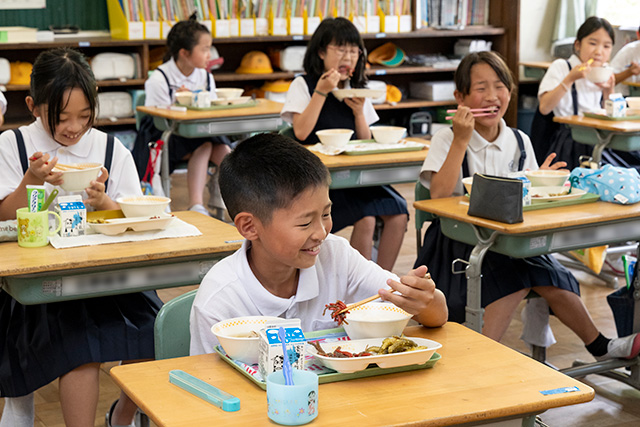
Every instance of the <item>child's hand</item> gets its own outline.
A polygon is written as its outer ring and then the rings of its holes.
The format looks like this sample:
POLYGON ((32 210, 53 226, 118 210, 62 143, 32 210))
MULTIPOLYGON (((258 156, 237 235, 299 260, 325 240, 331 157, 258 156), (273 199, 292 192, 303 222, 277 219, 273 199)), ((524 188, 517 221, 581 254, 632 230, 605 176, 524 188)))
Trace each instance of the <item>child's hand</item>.
POLYGON ((629 66, 629 68, 630 72, 634 75, 639 75, 640 73, 640 64, 637 62, 633 62, 633 60, 629 66))
POLYGON ((612 89, 615 86, 616 82, 615 78, 615 74, 612 73, 612 74, 608 80, 604 82, 600 83, 595 83, 596 85, 604 90, 608 89, 612 89))
POLYGON ((572 68, 567 76, 564 81, 569 86, 574 82, 578 80, 586 77, 591 68, 591 64, 592 60, 591 60, 579 65, 572 68), (565 80, 569 80, 568 82, 565 80))
POLYGON ((559 161, 553 164, 552 165, 553 158, 554 160, 557 155, 556 153, 552 153, 547 156, 547 157, 543 163, 539 168, 541 170, 556 170, 564 168, 567 166, 567 163, 563 161, 559 161))
POLYGON ((95 180, 91 181, 90 187, 84 189, 89 197, 83 202, 93 207, 97 210, 117 209, 117 204, 111 200, 105 192, 105 183, 109 175, 107 169, 103 167, 101 169, 101 175, 95 180))
POLYGON ((29 160, 30 163, 28 171, 30 173, 40 181, 44 182, 48 182, 53 185, 60 185, 62 182, 62 172, 51 172, 57 163, 58 160, 56 156, 50 161, 50 156, 41 152, 35 152, 29 160))
POLYGON ((454 140, 469 142, 472 136, 475 124, 475 120, 469 107, 465 106, 459 105, 455 114, 452 120, 453 126, 454 140))
POLYGON ((186 86, 182 85, 181 87, 176 90, 176 92, 186 92, 190 91, 186 86))
POLYGON ((354 114, 354 116, 357 116, 363 114, 363 109, 365 101, 365 98, 344 98, 344 102, 351 108, 354 114))
POLYGON ((332 68, 324 73, 320 78, 316 86, 316 90, 317 90, 323 93, 328 93, 332 91, 337 86, 340 81, 340 73, 336 69, 332 68))
POLYGON ((392 303, 413 315, 419 314, 426 310, 433 301, 436 288, 435 284, 428 273, 426 266, 421 266, 409 272, 409 274, 400 277, 400 283, 391 279, 387 279, 387 285, 397 292, 393 293, 387 289, 383 289, 379 290, 379 294, 384 301, 388 301, 392 303))

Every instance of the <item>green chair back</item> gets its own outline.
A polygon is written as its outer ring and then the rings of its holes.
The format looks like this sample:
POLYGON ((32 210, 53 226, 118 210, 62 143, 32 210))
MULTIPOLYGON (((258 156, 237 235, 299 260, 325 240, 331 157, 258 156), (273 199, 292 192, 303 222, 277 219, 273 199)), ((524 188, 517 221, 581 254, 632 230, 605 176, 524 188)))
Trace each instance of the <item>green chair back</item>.
POLYGON ((197 290, 192 290, 169 301, 162 307, 157 316, 154 326, 155 354, 156 359, 165 359, 185 356, 189 356, 190 338, 189 319, 191 309, 197 290))
MULTIPOLYGON (((416 244, 417 249, 418 253, 422 245, 422 228, 425 222, 432 221, 436 218, 436 215, 417 209, 415 211, 416 244)), ((430 190, 422 185, 418 180, 415 186, 415 201, 430 199, 430 190)))
POLYGON ((146 114, 137 111, 136 106, 144 106, 145 102, 146 95, 144 90, 139 90, 134 92, 134 110, 136 122, 136 130, 140 130, 140 122, 142 118, 146 114))
POLYGON ((292 126, 288 126, 279 130, 279 134, 290 138, 294 140, 296 140, 292 126))

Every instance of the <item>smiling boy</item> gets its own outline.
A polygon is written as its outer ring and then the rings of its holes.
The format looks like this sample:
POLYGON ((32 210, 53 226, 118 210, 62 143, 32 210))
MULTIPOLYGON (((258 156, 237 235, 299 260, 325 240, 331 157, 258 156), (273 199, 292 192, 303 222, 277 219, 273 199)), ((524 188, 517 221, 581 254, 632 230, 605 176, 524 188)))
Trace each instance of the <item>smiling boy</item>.
POLYGON ((204 278, 195 298, 190 320, 192 355, 212 352, 217 342, 209 328, 218 321, 238 316, 259 315, 301 319, 304 332, 336 327, 329 314, 323 315, 324 305, 339 300, 354 302, 379 293, 382 299, 390 302, 412 314, 423 326, 436 327, 445 323, 448 315, 444 296, 435 286, 423 265, 400 278, 366 259, 343 238, 329 234, 332 225, 329 192, 330 175, 318 157, 296 142, 280 135, 260 134, 243 142, 222 162, 220 176, 222 196, 238 230, 246 240, 238 251, 215 265, 204 278))

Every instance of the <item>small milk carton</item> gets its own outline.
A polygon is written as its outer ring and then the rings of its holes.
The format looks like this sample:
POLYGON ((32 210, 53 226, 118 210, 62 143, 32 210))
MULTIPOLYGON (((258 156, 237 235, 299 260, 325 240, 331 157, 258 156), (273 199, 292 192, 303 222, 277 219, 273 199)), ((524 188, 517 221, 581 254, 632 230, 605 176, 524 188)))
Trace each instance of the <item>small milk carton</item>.
POLYGON ((524 172, 516 172, 508 174, 508 178, 518 179, 523 182, 523 206, 527 206, 531 205, 531 183, 529 179, 525 176, 524 172))
POLYGON ((281 325, 284 329, 288 355, 292 368, 302 370, 304 369, 305 352, 306 340, 302 331, 300 319, 285 319, 278 321, 268 322, 260 332, 259 353, 259 371, 264 379, 272 372, 282 369, 284 361, 283 348, 278 334, 278 330, 281 325))
POLYGON ((70 195, 68 196, 62 196, 58 197, 58 204, 55 209, 56 212, 60 217, 62 225, 60 229, 60 236, 63 237, 80 236, 85 234, 86 226, 86 216, 87 218, 86 208, 82 200, 82 195, 70 195))
POLYGON ((626 116, 626 101, 621 93, 613 93, 609 95, 609 99, 605 101, 605 108, 607 116, 612 117, 622 117, 626 116))

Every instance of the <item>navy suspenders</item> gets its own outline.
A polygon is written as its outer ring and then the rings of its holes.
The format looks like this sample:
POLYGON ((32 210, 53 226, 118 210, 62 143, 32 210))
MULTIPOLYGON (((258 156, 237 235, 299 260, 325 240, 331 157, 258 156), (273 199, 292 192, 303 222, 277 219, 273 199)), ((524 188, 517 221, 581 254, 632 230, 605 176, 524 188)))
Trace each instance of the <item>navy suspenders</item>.
MULTIPOLYGON (((173 91, 173 89, 166 74, 162 69, 158 68, 156 69, 161 73, 165 80, 167 84, 169 91, 169 95, 170 99, 172 99, 173 91)), ((210 91, 210 83, 211 81, 209 73, 205 71, 207 75, 206 91, 210 91)))

